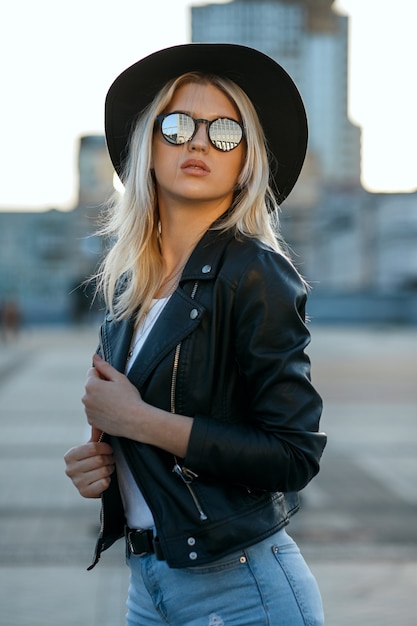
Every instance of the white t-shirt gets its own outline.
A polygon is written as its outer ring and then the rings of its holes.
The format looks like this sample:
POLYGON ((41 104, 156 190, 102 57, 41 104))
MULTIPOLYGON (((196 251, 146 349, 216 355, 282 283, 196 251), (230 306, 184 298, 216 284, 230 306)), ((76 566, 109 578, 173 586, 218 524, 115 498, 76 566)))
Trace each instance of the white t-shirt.
MULTIPOLYGON (((116 437, 111 437, 111 444, 113 448, 115 458, 118 480, 127 523, 130 528, 137 529, 146 529, 154 527, 153 515, 146 502, 141 491, 136 482, 131 472, 127 462, 122 452, 120 444, 116 437)), ((151 307, 146 317, 135 333, 133 338, 125 371, 126 375, 139 354, 142 347, 152 328, 170 297, 153 300, 151 307)))

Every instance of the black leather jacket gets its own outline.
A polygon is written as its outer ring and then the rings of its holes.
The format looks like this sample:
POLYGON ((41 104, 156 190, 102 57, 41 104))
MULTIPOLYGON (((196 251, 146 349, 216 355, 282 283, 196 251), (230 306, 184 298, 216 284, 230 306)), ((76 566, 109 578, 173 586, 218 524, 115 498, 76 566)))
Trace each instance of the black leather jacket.
MULTIPOLYGON (((207 563, 238 549, 258 542, 287 524, 291 515, 298 510, 298 493, 318 471, 326 436, 318 431, 322 402, 310 381, 310 362, 304 351, 310 338, 304 322, 306 290, 296 271, 284 257, 261 246, 256 240, 245 238, 238 240, 232 234, 209 230, 189 258, 178 287, 166 305, 128 375, 146 402, 166 410, 193 417, 194 421, 186 459, 177 459, 159 448, 121 438, 121 444, 131 469, 153 514, 161 548, 168 565, 180 568, 207 563)), ((108 314, 101 329, 101 348, 107 361, 120 371, 124 370, 133 330, 131 321, 114 322, 108 314)), ((122 535, 125 521, 115 474, 111 486, 103 495, 102 530, 97 546, 96 563, 101 552, 122 535)))

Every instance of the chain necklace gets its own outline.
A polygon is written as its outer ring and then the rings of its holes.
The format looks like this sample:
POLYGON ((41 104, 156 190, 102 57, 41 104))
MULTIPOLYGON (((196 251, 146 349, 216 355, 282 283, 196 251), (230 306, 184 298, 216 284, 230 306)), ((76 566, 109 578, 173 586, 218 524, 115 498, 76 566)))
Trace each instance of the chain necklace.
POLYGON ((174 281, 173 285, 170 286, 172 287, 168 290, 168 294, 166 296, 162 295, 162 297, 169 297, 175 290, 179 282, 179 278, 185 266, 188 259, 182 265, 167 277, 162 283, 158 291, 158 293, 164 294, 164 288, 168 285, 174 281))

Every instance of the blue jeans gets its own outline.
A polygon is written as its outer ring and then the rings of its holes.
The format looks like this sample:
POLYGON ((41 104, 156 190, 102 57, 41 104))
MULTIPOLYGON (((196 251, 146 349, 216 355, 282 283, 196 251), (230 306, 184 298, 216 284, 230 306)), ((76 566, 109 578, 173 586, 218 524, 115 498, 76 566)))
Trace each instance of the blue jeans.
POLYGON ((321 598, 316 582, 293 539, 283 529, 270 537, 255 545, 220 559, 209 565, 180 569, 172 569, 163 561, 158 561, 154 555, 138 556, 130 555, 127 561, 131 571, 128 599, 127 626, 154 626, 158 625, 183 626, 321 626, 324 622, 321 598))

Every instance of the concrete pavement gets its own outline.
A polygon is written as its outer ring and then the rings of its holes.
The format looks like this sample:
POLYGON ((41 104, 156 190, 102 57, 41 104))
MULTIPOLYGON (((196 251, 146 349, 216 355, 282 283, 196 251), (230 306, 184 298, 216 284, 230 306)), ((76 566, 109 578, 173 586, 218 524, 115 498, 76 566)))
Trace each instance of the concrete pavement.
MULTIPOLYGON (((326 328, 312 326, 313 338, 311 349, 314 381, 325 399, 323 426, 330 436, 320 475, 303 493, 303 511, 296 516, 290 528, 319 582, 325 604, 326 624, 333 626, 415 626, 417 622, 417 391, 417 333, 416 329, 364 328, 326 328)), ((64 473, 63 453, 85 437, 85 421, 80 401, 86 371, 96 344, 96 328, 40 329, 25 331, 16 343, 0 344, 0 626, 123 626, 124 605, 128 581, 121 542, 106 553, 95 570, 87 572, 97 531, 99 502, 81 499, 64 473)))

